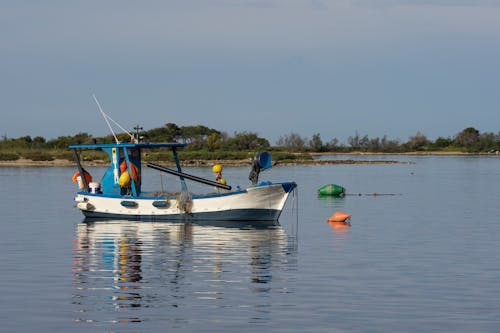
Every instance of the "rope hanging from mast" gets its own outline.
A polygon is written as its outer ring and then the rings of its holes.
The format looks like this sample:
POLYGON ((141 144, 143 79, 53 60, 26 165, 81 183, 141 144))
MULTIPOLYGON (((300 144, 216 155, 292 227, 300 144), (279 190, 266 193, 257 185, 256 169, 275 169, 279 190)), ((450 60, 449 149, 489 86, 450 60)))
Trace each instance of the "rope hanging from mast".
POLYGON ((128 134, 133 141, 134 142, 136 140, 132 134, 124 128, 118 123, 103 111, 103 110, 94 93, 92 96, 98 107, 98 108, 107 124, 111 132, 114 137, 116 143, 120 145, 120 142, 117 137, 109 121, 110 120, 123 131, 128 134))

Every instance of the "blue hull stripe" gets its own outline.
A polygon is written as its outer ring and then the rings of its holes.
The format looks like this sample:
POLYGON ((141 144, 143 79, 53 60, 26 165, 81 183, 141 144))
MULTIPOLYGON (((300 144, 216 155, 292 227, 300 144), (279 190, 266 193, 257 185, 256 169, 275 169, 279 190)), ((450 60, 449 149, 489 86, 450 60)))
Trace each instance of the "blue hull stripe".
POLYGON ((271 209, 234 209, 230 210, 217 212, 208 212, 192 214, 151 215, 139 215, 117 214, 111 214, 88 211, 82 211, 85 216, 89 218, 114 219, 134 220, 143 221, 170 221, 195 222, 234 221, 244 221, 253 223, 254 222, 277 222, 281 213, 279 210, 271 209))

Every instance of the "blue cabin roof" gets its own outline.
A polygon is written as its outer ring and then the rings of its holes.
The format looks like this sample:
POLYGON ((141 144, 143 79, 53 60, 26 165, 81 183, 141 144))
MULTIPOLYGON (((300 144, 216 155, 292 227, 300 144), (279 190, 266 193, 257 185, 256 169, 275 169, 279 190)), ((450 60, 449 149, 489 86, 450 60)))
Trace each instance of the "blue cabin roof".
POLYGON ((95 144, 89 144, 73 145, 69 145, 69 148, 74 149, 97 149, 121 147, 126 148, 163 148, 161 147, 174 148, 185 147, 187 144, 177 143, 118 143, 120 144, 114 143, 99 143, 95 144))

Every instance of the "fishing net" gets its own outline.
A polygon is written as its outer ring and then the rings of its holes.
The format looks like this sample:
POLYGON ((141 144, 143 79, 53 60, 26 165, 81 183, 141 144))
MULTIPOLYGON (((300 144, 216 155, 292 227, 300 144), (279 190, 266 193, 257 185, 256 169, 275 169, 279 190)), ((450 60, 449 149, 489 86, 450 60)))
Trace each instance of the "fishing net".
POLYGON ((191 212, 192 204, 192 198, 191 194, 187 189, 183 189, 180 193, 177 198, 177 205, 180 211, 185 214, 189 214, 191 212))

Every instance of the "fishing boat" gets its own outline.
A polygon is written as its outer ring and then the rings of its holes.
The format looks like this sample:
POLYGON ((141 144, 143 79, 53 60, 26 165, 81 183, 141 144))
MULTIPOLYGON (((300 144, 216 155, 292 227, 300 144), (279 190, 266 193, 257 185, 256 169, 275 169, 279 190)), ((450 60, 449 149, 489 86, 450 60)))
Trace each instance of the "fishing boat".
POLYGON ((77 208, 88 218, 108 218, 154 221, 191 221, 195 222, 212 221, 252 221, 261 224, 271 224, 277 221, 289 196, 297 186, 295 182, 258 182, 258 175, 260 171, 271 167, 271 155, 266 152, 258 153, 252 163, 251 177, 253 184, 246 188, 233 190, 229 185, 196 176, 183 172, 177 151, 186 145, 181 143, 141 143, 136 141, 128 143, 105 143, 70 145, 78 169, 72 179, 78 182, 80 188, 75 198, 77 208), (148 192, 142 190, 142 154, 144 149, 166 149, 171 152, 175 163, 175 169, 147 162, 147 167, 176 176, 181 183, 182 190, 178 193, 166 193, 162 191, 148 192), (83 168, 81 161, 81 150, 101 150, 107 153, 111 164, 105 171, 99 182, 93 182, 87 170, 83 168), (192 194, 187 187, 185 179, 205 184, 219 190, 215 192, 201 195, 192 194))
POLYGON ((236 226, 263 226, 276 224, 289 196, 297 187, 296 182, 258 182, 260 171, 271 168, 272 158, 268 152, 257 153, 253 159, 249 178, 251 185, 246 188, 233 190, 221 176, 222 166, 216 164, 212 169, 217 176, 215 181, 203 178, 183 172, 177 151, 186 145, 182 143, 157 143, 141 142, 139 136, 130 133, 103 111, 97 97, 93 97, 115 140, 113 143, 102 143, 70 145, 78 169, 73 176, 73 181, 78 183, 79 190, 75 197, 76 205, 88 219, 115 219, 157 221, 176 221, 218 224, 228 221, 237 222, 236 226), (144 191, 142 185, 143 151, 148 149, 167 150, 172 154, 175 165, 175 169, 152 163, 146 163, 147 167, 175 176, 180 181, 181 189, 178 193, 168 193, 163 191, 163 182, 159 184, 160 189, 152 192, 144 191), (108 155, 110 163, 99 182, 93 182, 91 176, 83 167, 81 161, 81 150, 102 150, 108 155), (197 195, 190 192, 186 183, 186 179, 216 188, 215 192, 197 195), (128 134, 131 142, 120 142, 109 121, 128 134))

